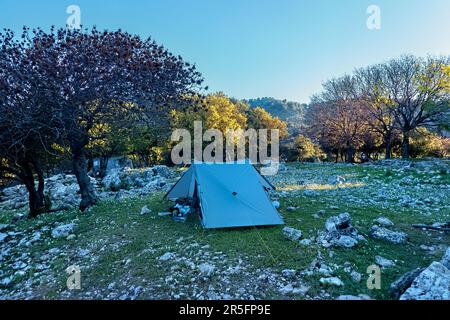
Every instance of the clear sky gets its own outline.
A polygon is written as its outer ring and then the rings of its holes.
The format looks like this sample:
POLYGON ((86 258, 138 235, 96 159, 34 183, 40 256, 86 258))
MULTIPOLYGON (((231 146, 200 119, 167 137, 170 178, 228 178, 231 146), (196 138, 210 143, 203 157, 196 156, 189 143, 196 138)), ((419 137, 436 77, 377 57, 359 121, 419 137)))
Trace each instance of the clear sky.
POLYGON ((222 91, 237 98, 251 98, 269 96, 303 102, 307 102, 312 94, 320 91, 321 85, 326 79, 350 72, 355 68, 382 61, 407 53, 419 55, 450 55, 450 0, 236 0, 21 0, 0 0, 0 26, 19 31, 23 25, 47 29, 50 25, 64 26, 69 15, 65 9, 73 3, 81 8, 81 22, 85 27, 95 25, 99 28, 114 30, 119 28, 146 37, 150 36, 174 53, 182 55, 185 60, 195 63, 204 76, 210 91, 222 91), (381 10, 381 30, 369 30, 365 24, 369 16, 366 12, 368 5, 378 5, 381 10))

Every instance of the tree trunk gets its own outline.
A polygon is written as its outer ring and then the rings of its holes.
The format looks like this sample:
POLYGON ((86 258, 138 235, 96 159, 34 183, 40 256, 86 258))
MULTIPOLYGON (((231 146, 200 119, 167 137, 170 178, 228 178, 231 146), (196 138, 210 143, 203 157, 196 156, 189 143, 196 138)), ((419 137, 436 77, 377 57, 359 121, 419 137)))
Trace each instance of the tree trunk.
POLYGON ((100 159, 99 168, 99 176, 100 178, 104 178, 106 176, 108 163, 109 159, 110 158, 106 156, 102 156, 100 159))
POLYGON ((406 132, 403 132, 402 152, 402 158, 406 160, 409 159, 410 143, 410 132, 408 131, 404 131, 406 132))
POLYGON ((44 183, 43 174, 39 179, 38 189, 36 189, 35 184, 33 172, 28 162, 24 162, 21 166, 23 170, 24 174, 21 178, 26 187, 29 194, 29 217, 35 217, 41 213, 45 211, 44 183))
POLYGON ((346 162, 348 163, 352 163, 353 161, 353 152, 351 148, 349 148, 347 149, 346 158, 346 162))
POLYGON ((83 211, 90 207, 90 206, 95 205, 97 201, 97 197, 95 193, 94 189, 87 174, 87 162, 85 154, 83 147, 72 147, 72 158, 73 170, 78 182, 80 190, 81 198, 80 206, 80 210, 83 211))
POLYGON ((349 142, 347 142, 346 155, 346 159, 345 159, 347 163, 353 163, 353 156, 354 156, 353 152, 353 148, 349 142))
POLYGON ((44 172, 38 161, 33 161, 32 163, 38 178, 38 187, 37 191, 40 197, 42 197, 44 200, 44 205, 46 205, 45 200, 44 193, 45 183, 44 176, 44 172))
POLYGON ((91 171, 92 170, 94 165, 94 161, 92 157, 90 155, 87 160, 87 172, 91 171))
POLYGON ((391 159, 392 155, 392 138, 390 134, 389 134, 384 137, 386 147, 385 148, 385 159, 391 159))
MULTIPOLYGON (((45 211, 45 202, 44 195, 39 193, 37 190, 28 183, 27 182, 26 186, 29 193, 29 216, 33 218, 45 211)), ((33 183, 34 185, 34 180, 33 183)))

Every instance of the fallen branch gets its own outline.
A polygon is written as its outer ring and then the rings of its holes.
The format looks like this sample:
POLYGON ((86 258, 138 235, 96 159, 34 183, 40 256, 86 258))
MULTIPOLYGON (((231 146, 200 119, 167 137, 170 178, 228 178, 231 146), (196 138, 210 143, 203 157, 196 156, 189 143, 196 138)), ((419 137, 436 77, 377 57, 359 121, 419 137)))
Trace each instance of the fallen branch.
POLYGON ((413 224, 412 226, 415 228, 422 229, 433 230, 437 231, 450 232, 450 227, 447 227, 448 224, 443 227, 437 227, 429 225, 423 224, 413 224))

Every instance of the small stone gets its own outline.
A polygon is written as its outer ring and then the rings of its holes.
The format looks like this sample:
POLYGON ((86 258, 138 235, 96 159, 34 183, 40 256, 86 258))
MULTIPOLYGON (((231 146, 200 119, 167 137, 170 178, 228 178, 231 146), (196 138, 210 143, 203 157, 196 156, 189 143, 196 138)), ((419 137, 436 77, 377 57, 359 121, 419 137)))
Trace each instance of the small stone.
POLYGON ((167 166, 163 165, 156 165, 158 166, 154 166, 152 169, 155 175, 158 175, 164 178, 168 178, 172 175, 171 171, 167 166))
POLYGON ((160 212, 159 211, 158 216, 168 216, 173 214, 170 212, 160 212))
POLYGON ((355 271, 352 271, 350 274, 351 277, 353 281, 358 283, 361 282, 362 278, 362 276, 359 272, 355 271))
POLYGON ((27 264, 22 261, 17 261, 13 263, 11 267, 16 270, 23 269, 27 267, 27 264))
POLYGON ((72 233, 75 226, 74 223, 69 223, 71 224, 62 225, 57 227, 52 230, 51 234, 53 238, 66 238, 68 237, 70 233, 72 233))
POLYGON ((70 240, 68 241, 76 239, 76 236, 73 234, 69 234, 71 235, 67 236, 66 240, 70 240))
POLYGON ((9 286, 11 283, 13 279, 13 278, 11 275, 10 277, 2 278, 4 279, 0 280, 0 285, 5 286, 9 286))
POLYGON ((302 232, 299 230, 289 227, 284 227, 282 231, 284 236, 288 239, 292 241, 296 241, 301 239, 302 235, 302 232))
POLYGON ((344 177, 340 176, 333 176, 328 179, 328 184, 334 185, 338 185, 343 184, 347 181, 346 180, 344 177))
POLYGON ((204 275, 209 276, 213 274, 215 269, 215 266, 211 264, 207 263, 203 263, 198 266, 199 271, 204 275))
POLYGON ((329 277, 327 278, 320 278, 320 283, 324 285, 335 286, 340 287, 344 285, 344 284, 341 279, 340 279, 337 277, 329 277))
POLYGON ((279 209, 280 205, 280 202, 278 201, 272 201, 272 203, 275 208, 275 209, 279 209))
POLYGON ((298 242, 300 243, 300 244, 304 246, 308 246, 311 245, 312 241, 309 239, 304 239, 298 242))
POLYGON ((324 210, 320 210, 317 212, 317 216, 322 217, 326 214, 326 211, 324 210))
POLYGON ((52 255, 54 255, 60 253, 60 249, 56 248, 52 248, 48 250, 48 253, 52 255))
POLYGON ((295 211, 296 209, 296 207, 290 206, 286 208, 286 211, 291 212, 295 211))
POLYGON ((282 270, 282 272, 281 272, 284 277, 292 278, 293 277, 296 275, 296 270, 292 269, 284 269, 286 270, 282 270))
POLYGON ((348 228, 350 226, 351 220, 349 213, 346 212, 341 214, 338 216, 334 216, 326 220, 325 227, 328 232, 331 232, 339 230, 348 228))
POLYGON ((299 295, 304 295, 309 291, 310 287, 303 286, 299 287, 295 287, 291 284, 287 284, 279 289, 279 292, 282 294, 286 295, 290 294, 299 295))
POLYGON ((146 206, 145 206, 141 208, 140 215, 145 215, 151 213, 151 210, 146 206))
POLYGON ((12 219, 13 222, 16 222, 21 220, 25 218, 25 215, 20 213, 16 213, 16 215, 15 213, 12 219))
POLYGON ((378 256, 375 257, 376 263, 378 265, 383 268, 386 268, 394 266, 396 264, 391 260, 390 260, 378 255, 378 256))
POLYGON ((87 257, 85 256, 89 255, 90 251, 87 249, 80 248, 77 253, 79 255, 77 256, 83 257, 87 257))
POLYGON ((383 226, 387 227, 392 226, 395 224, 389 219, 385 217, 380 217, 375 220, 374 221, 380 225, 383 226))
POLYGON ((167 261, 175 258, 175 254, 171 252, 168 252, 164 254, 158 258, 161 261, 167 261))
POLYGON ((358 241, 350 236, 342 235, 333 243, 336 245, 342 247, 348 248, 352 248, 358 244, 358 241))
POLYGON ((396 244, 401 244, 406 242, 407 241, 407 237, 406 233, 393 231, 385 228, 374 225, 375 226, 372 226, 370 234, 372 238, 383 240, 396 244))
POLYGON ((35 232, 32 236, 32 238, 30 240, 33 242, 39 241, 41 238, 41 232, 35 232))
POLYGON ((8 236, 8 234, 6 233, 0 233, 0 243, 6 240, 8 236))

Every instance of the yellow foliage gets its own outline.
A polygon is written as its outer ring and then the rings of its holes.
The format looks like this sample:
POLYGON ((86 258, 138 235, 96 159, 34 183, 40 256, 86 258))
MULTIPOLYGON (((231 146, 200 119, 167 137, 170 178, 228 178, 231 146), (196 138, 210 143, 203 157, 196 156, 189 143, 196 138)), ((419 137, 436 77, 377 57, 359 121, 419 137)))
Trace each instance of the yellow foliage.
POLYGON ((216 129, 220 130, 224 134, 229 130, 237 130, 242 129, 243 131, 246 127, 247 121, 247 116, 239 110, 238 105, 233 103, 229 98, 225 96, 220 94, 214 95, 209 95, 206 100, 207 106, 206 121, 206 125, 205 129, 216 129))
POLYGON ((278 118, 279 117, 274 117, 264 109, 260 107, 255 107, 251 112, 250 119, 251 117, 251 126, 256 129, 267 129, 271 130, 278 129, 280 132, 280 139, 286 138, 288 135, 287 124, 283 121, 278 118))

